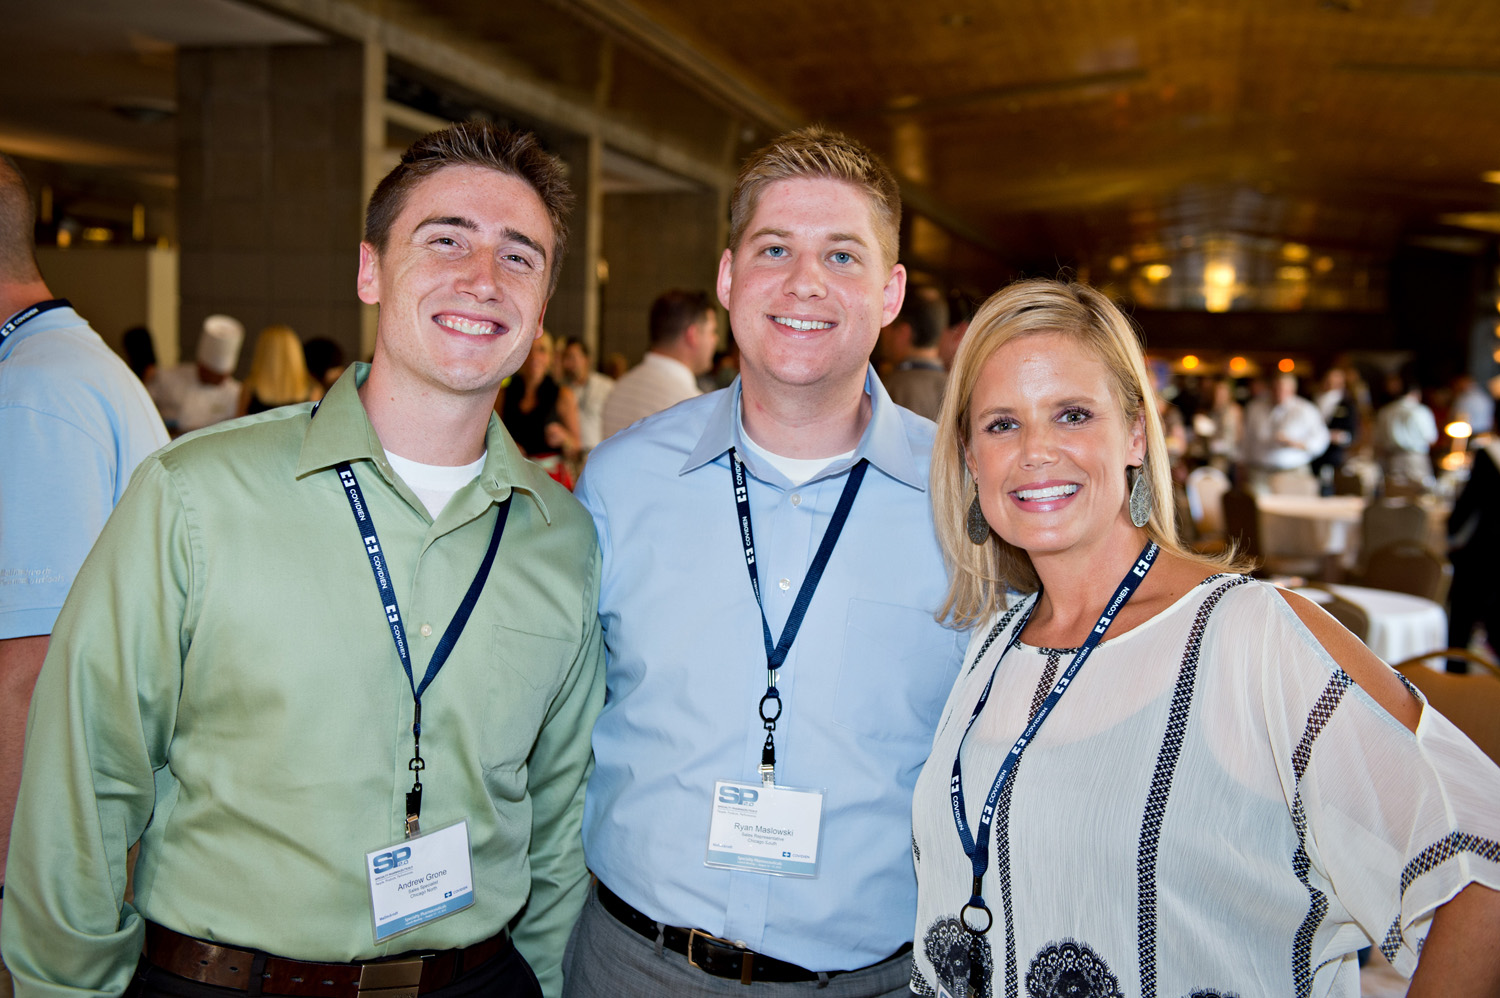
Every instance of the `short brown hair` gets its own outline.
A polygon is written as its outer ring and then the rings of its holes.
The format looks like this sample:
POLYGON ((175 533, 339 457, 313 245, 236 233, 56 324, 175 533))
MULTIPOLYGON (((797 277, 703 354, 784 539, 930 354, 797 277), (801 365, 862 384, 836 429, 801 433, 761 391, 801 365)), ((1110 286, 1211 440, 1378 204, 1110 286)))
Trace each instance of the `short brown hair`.
POLYGON ((562 161, 543 150, 534 135, 528 132, 512 131, 484 122, 465 122, 422 136, 407 149, 397 166, 379 182, 367 206, 364 241, 383 254, 393 225, 416 185, 448 166, 472 166, 496 170, 524 181, 534 190, 542 202, 554 231, 554 244, 549 266, 549 295, 555 290, 568 235, 567 218, 574 202, 562 161))
POLYGON ((833 179, 851 183, 867 196, 871 204, 877 239, 887 267, 897 263, 902 208, 898 182, 883 161, 864 145, 840 133, 816 125, 788 132, 753 154, 741 168, 731 198, 730 249, 737 251, 765 191, 776 182, 792 179, 833 179))
POLYGON ((996 293, 978 310, 957 352, 938 420, 932 455, 931 488, 935 526, 950 574, 950 589, 938 617, 966 628, 1004 608, 1006 588, 1025 593, 1037 591, 1040 582, 1028 553, 992 533, 983 544, 973 544, 966 532, 966 513, 976 491, 964 457, 972 431, 969 411, 982 369, 999 348, 1014 338, 1056 332, 1076 340, 1108 369, 1111 391, 1128 426, 1143 418, 1145 428, 1147 480, 1155 501, 1145 531, 1165 552, 1226 572, 1247 567, 1233 551, 1213 559, 1186 548, 1177 536, 1176 510, 1169 458, 1156 397, 1135 328, 1108 297, 1087 285, 1042 279, 1019 281, 996 293))
POLYGON ((652 304, 649 315, 649 340, 652 346, 662 346, 678 341, 689 327, 704 320, 706 315, 714 309, 713 301, 706 292, 678 289, 672 289, 658 296, 652 304))

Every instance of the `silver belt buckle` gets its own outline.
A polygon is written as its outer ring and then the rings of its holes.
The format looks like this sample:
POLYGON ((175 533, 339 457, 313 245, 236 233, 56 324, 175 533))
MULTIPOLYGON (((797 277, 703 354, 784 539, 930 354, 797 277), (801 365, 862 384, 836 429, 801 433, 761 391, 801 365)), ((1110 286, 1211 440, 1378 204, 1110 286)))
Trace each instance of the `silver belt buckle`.
POLYGON ((419 992, 424 962, 423 958, 417 957, 393 961, 367 964, 362 967, 356 994, 373 998, 416 998, 419 992))

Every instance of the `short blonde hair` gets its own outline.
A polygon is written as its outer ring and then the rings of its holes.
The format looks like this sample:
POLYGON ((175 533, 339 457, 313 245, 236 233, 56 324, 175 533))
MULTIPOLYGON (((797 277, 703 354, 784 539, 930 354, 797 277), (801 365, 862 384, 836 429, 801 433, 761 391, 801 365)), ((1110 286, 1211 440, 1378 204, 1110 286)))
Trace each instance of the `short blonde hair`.
POLYGON ((737 251, 765 191, 776 182, 793 179, 833 179, 852 184, 865 194, 871 205, 876 237, 886 266, 894 266, 899 256, 899 232, 902 209, 899 186, 891 171, 878 156, 861 143, 838 132, 816 125, 788 132, 756 152, 742 165, 731 198, 730 250, 737 251))
POLYGON ((287 325, 271 325, 262 330, 257 338, 250 371, 243 386, 265 406, 273 407, 307 401, 312 395, 313 380, 307 368, 304 351, 299 336, 287 325))
POLYGON ((971 432, 970 407, 983 366, 1002 345, 1017 337, 1055 332, 1074 338, 1108 368, 1113 396, 1121 407, 1127 425, 1144 418, 1148 480, 1154 499, 1146 533, 1168 553, 1227 571, 1239 568, 1232 552, 1214 560, 1184 547, 1178 539, 1171 468, 1156 397, 1137 335, 1129 321, 1107 297, 1086 285, 1041 279, 1016 282, 992 296, 977 312, 958 350, 938 420, 932 460, 931 491, 936 529, 950 575, 950 591, 937 617, 968 627, 1003 608, 1006 589, 1034 593, 1041 584, 1027 552, 1005 541, 992 531, 985 543, 973 544, 966 532, 967 511, 976 489, 964 458, 971 432))

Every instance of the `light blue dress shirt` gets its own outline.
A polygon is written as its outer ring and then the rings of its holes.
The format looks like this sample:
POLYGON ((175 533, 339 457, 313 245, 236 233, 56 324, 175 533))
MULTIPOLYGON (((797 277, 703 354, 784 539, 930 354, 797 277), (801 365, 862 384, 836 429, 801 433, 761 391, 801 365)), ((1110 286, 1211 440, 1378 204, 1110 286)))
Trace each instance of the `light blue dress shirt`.
POLYGON ((593 736, 597 767, 588 785, 583 831, 587 861, 601 882, 638 909, 667 924, 698 928, 812 970, 847 970, 878 962, 912 939, 916 890, 911 851, 910 797, 964 650, 963 636, 934 622, 947 582, 932 524, 927 487, 933 423, 893 404, 871 370, 865 383, 873 414, 853 458, 835 464, 797 487, 745 447, 737 422, 741 384, 679 404, 607 440, 594 451, 576 494, 595 518, 603 559, 600 612, 607 650, 607 698, 593 736), (762 631, 738 529, 728 452, 731 446, 746 464, 759 580, 773 637, 780 633, 855 460, 868 459, 870 468, 779 679, 784 708, 775 733, 778 785, 825 791, 817 878, 784 878, 703 866, 715 780, 755 781, 765 735, 757 711, 768 680, 762 631))
POLYGON ((142 383, 72 308, 61 307, 37 314, 0 342, 0 639, 49 634, 79 568, 124 490, 134 468, 149 454, 168 443, 166 430, 142 383))

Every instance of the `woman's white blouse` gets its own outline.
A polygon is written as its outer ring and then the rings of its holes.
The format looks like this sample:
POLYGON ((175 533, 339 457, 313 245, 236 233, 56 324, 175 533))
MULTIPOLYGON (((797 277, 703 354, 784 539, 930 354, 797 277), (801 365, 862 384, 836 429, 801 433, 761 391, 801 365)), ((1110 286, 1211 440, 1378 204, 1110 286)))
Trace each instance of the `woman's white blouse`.
POLYGON ((1071 659, 1072 652, 1019 645, 1005 655, 987 705, 964 741, 964 727, 1031 597, 976 630, 915 791, 913 849, 919 884, 913 992, 925 995, 1055 998, 1359 995, 1356 951, 1374 942, 1403 974, 1412 973, 1434 910, 1474 880, 1500 890, 1500 770, 1447 720, 1426 707, 1415 735, 1381 708, 1337 666, 1272 586, 1239 576, 1215 576, 1151 620, 1100 645, 1020 759, 998 801, 983 888, 995 922, 986 936, 975 936, 957 921, 973 882, 950 808, 949 782, 961 739, 964 796, 972 830, 1004 756, 1071 659), (970 959, 979 963, 978 986, 970 985, 970 959))

